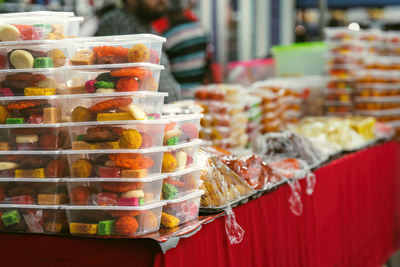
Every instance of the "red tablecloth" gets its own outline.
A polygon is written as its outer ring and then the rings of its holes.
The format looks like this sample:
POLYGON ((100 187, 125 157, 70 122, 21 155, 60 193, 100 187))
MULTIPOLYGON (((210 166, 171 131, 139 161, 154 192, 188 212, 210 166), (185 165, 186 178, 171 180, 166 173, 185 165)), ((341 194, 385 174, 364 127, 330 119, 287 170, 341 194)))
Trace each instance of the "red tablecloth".
MULTIPOLYGON (((274 192, 234 209, 238 222, 246 232, 242 244, 230 245, 227 239, 224 226, 225 218, 219 218, 203 227, 198 233, 188 239, 181 239, 177 247, 163 255, 156 241, 139 239, 115 239, 73 238, 37 235, 23 235, 4 233, 0 235, 0 249, 2 257, 2 263, 11 262, 18 265, 29 264, 49 266, 104 266, 108 265, 141 266, 288 266, 345 266, 358 267, 378 266, 386 260, 399 244, 399 225, 396 221, 396 215, 400 215, 400 194, 395 194, 400 188, 400 143, 389 142, 372 148, 348 155, 316 171, 317 182, 314 194, 310 196, 303 193, 302 198, 304 207, 302 216, 295 216, 290 211, 287 200, 290 194, 289 186, 285 185, 274 192)), ((303 180, 302 185, 304 190, 305 184, 303 180)))

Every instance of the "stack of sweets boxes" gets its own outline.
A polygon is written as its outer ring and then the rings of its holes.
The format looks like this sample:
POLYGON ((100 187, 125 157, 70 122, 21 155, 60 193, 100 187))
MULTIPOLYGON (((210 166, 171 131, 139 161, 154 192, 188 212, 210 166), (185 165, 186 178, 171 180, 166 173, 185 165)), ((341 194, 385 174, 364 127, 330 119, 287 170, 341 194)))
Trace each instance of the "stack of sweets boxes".
POLYGON ((277 78, 254 83, 250 90, 250 94, 261 98, 261 124, 260 131, 262 135, 269 132, 278 132, 284 129, 288 123, 296 123, 303 114, 304 91, 305 87, 300 83, 290 78, 277 78))
POLYGON ((196 90, 195 95, 196 100, 203 108, 204 112, 204 116, 201 120, 201 124, 200 139, 211 140, 213 144, 223 148, 241 148, 245 147, 248 141, 247 127, 248 117, 245 112, 244 96, 247 95, 241 86, 225 84, 211 84, 211 85, 200 87, 196 90))
MULTIPOLYGON (((175 117, 176 122, 161 117, 165 93, 157 92, 160 73, 164 67, 159 66, 162 44, 166 39, 153 35, 143 34, 108 37, 76 38, 65 40, 5 43, 7 65, 16 69, 0 71, 2 97, 1 101, 2 129, 1 152, 4 156, 0 162, 0 174, 3 184, 0 192, 3 197, 2 221, 4 230, 11 231, 56 233, 67 232, 80 235, 117 236, 137 236, 159 230, 162 208, 167 203, 161 200, 164 179, 170 175, 172 180, 179 181, 184 176, 197 171, 198 132, 200 117, 186 118, 175 117), (175 131, 175 135, 168 133, 167 129, 175 131), (16 59, 12 54, 19 50, 16 59), (27 52, 33 59, 33 66, 27 52)), ((176 194, 175 199, 186 194, 176 184, 182 195, 176 194)), ((195 192, 195 185, 191 184, 193 190, 187 190, 188 194, 195 192)), ((194 214, 194 210, 184 210, 188 213, 194 214)), ((66 22, 72 18, 65 15, 66 22)), ((172 188, 167 185, 165 191, 172 188)))

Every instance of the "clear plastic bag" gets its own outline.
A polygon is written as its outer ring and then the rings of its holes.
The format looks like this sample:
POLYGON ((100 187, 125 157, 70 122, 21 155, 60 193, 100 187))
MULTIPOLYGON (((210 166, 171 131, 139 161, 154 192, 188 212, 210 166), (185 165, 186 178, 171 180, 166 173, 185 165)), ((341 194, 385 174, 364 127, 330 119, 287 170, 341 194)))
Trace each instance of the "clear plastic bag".
POLYGON ((290 204, 290 209, 294 215, 298 216, 302 215, 303 211, 303 204, 301 198, 301 187, 299 182, 298 179, 288 179, 287 182, 290 187, 292 191, 292 192, 288 200, 288 201, 290 204))
POLYGON ((230 244, 240 244, 243 239, 245 232, 241 226, 237 223, 235 215, 231 207, 229 206, 228 206, 225 211, 226 212, 225 225, 225 230, 227 235, 230 242, 230 244))

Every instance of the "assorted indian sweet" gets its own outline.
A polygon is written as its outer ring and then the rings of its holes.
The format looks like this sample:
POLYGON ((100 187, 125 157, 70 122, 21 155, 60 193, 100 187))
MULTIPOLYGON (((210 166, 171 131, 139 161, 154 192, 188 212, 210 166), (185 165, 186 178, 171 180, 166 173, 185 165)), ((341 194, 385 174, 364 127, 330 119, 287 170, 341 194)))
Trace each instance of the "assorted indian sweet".
POLYGON ((54 99, 49 100, 45 99, 39 100, 31 100, 3 101, 3 104, 0 104, 0 124, 42 124, 57 123, 61 121, 61 110, 59 107, 59 102, 54 99))
POLYGON ((42 40, 50 40, 63 39, 65 38, 64 33, 64 24, 54 24, 38 23, 33 25, 25 24, 5 24, 0 27, 0 39, 2 42, 15 41, 42 40))
POLYGON ((56 48, 45 51, 44 49, 40 50, 35 50, 23 48, 16 48, 6 53, 0 53, 0 69, 21 69, 44 68, 55 68, 60 67, 65 65, 67 60, 64 51, 60 49, 56 48))
POLYGON ((146 45, 142 44, 136 44, 130 48, 126 48, 119 46, 98 46, 91 49, 82 49, 77 51, 72 57, 70 61, 72 65, 83 65, 106 64, 117 64, 122 63, 143 62, 147 62, 157 64, 159 63, 160 59, 158 52, 155 50, 149 49, 146 45))
POLYGON ((199 129, 198 124, 197 124, 193 122, 189 121, 187 122, 183 122, 179 123, 175 122, 172 122, 166 125, 165 129, 164 138, 163 144, 167 146, 171 146, 186 142, 197 139, 199 136, 199 129))
POLYGON ((200 179, 200 170, 194 170, 196 171, 189 172, 182 174, 171 174, 163 181, 162 190, 162 200, 169 200, 176 199, 185 195, 195 190, 199 189, 202 183, 200 179))

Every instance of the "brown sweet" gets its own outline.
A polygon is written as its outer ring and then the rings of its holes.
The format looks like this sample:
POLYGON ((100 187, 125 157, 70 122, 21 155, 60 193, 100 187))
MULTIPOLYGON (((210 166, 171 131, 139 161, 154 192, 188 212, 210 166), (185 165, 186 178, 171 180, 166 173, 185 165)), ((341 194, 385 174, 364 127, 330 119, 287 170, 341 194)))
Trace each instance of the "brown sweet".
POLYGON ((97 64, 112 64, 127 63, 128 61, 126 57, 125 56, 109 55, 104 55, 106 56, 102 56, 97 59, 97 64))
POLYGON ((66 61, 66 57, 64 53, 64 52, 59 49, 53 49, 49 51, 48 50, 47 56, 51 58, 52 58, 53 63, 53 67, 60 67, 65 65, 66 61))
POLYGON ((91 193, 92 195, 93 189, 89 187, 78 186, 80 187, 77 187, 72 190, 70 195, 71 199, 71 204, 76 205, 85 205, 89 204, 89 200, 91 193))
POLYGON ((145 211, 138 216, 138 222, 140 226, 140 227, 150 229, 156 229, 159 225, 158 219, 157 218, 152 211, 145 211))
POLYGON ((45 176, 48 178, 55 178, 64 177, 65 171, 65 164, 63 160, 61 159, 55 159, 51 161, 50 161, 48 165, 46 166, 45 171, 45 176))
POLYGON ((60 138, 56 135, 48 133, 40 135, 39 140, 39 145, 41 149, 46 150, 56 150, 60 145, 60 138))
POLYGON ((83 140, 84 141, 89 143, 100 142, 111 142, 118 141, 120 137, 119 138, 119 134, 114 131, 113 128, 107 127, 97 127, 88 130, 87 134, 84 135, 83 140), (96 129, 97 130, 92 130, 92 129, 96 129))
POLYGON ((33 156, 23 159, 19 164, 19 168, 24 169, 32 169, 45 168, 47 165, 51 160, 51 158, 44 156, 33 156))
POLYGON ((94 115, 86 108, 81 106, 77 106, 71 113, 71 121, 76 122, 81 122, 90 121, 94 120, 94 115))
POLYGON ((28 195, 32 196, 36 194, 36 190, 32 187, 31 186, 19 185, 20 186, 16 186, 8 190, 7 195, 10 196, 27 195, 28 195))
POLYGON ((139 90, 144 91, 157 91, 158 87, 158 84, 156 80, 151 76, 148 77, 144 79, 139 80, 139 90))
POLYGON ((95 63, 97 58, 97 54, 96 53, 91 51, 91 50, 84 49, 79 51, 71 58, 71 64, 74 65, 91 65, 95 63))
POLYGON ((72 177, 75 178, 86 178, 90 177, 93 173, 93 166, 91 162, 89 160, 85 159, 79 159, 75 161, 74 161, 71 166, 72 177))

